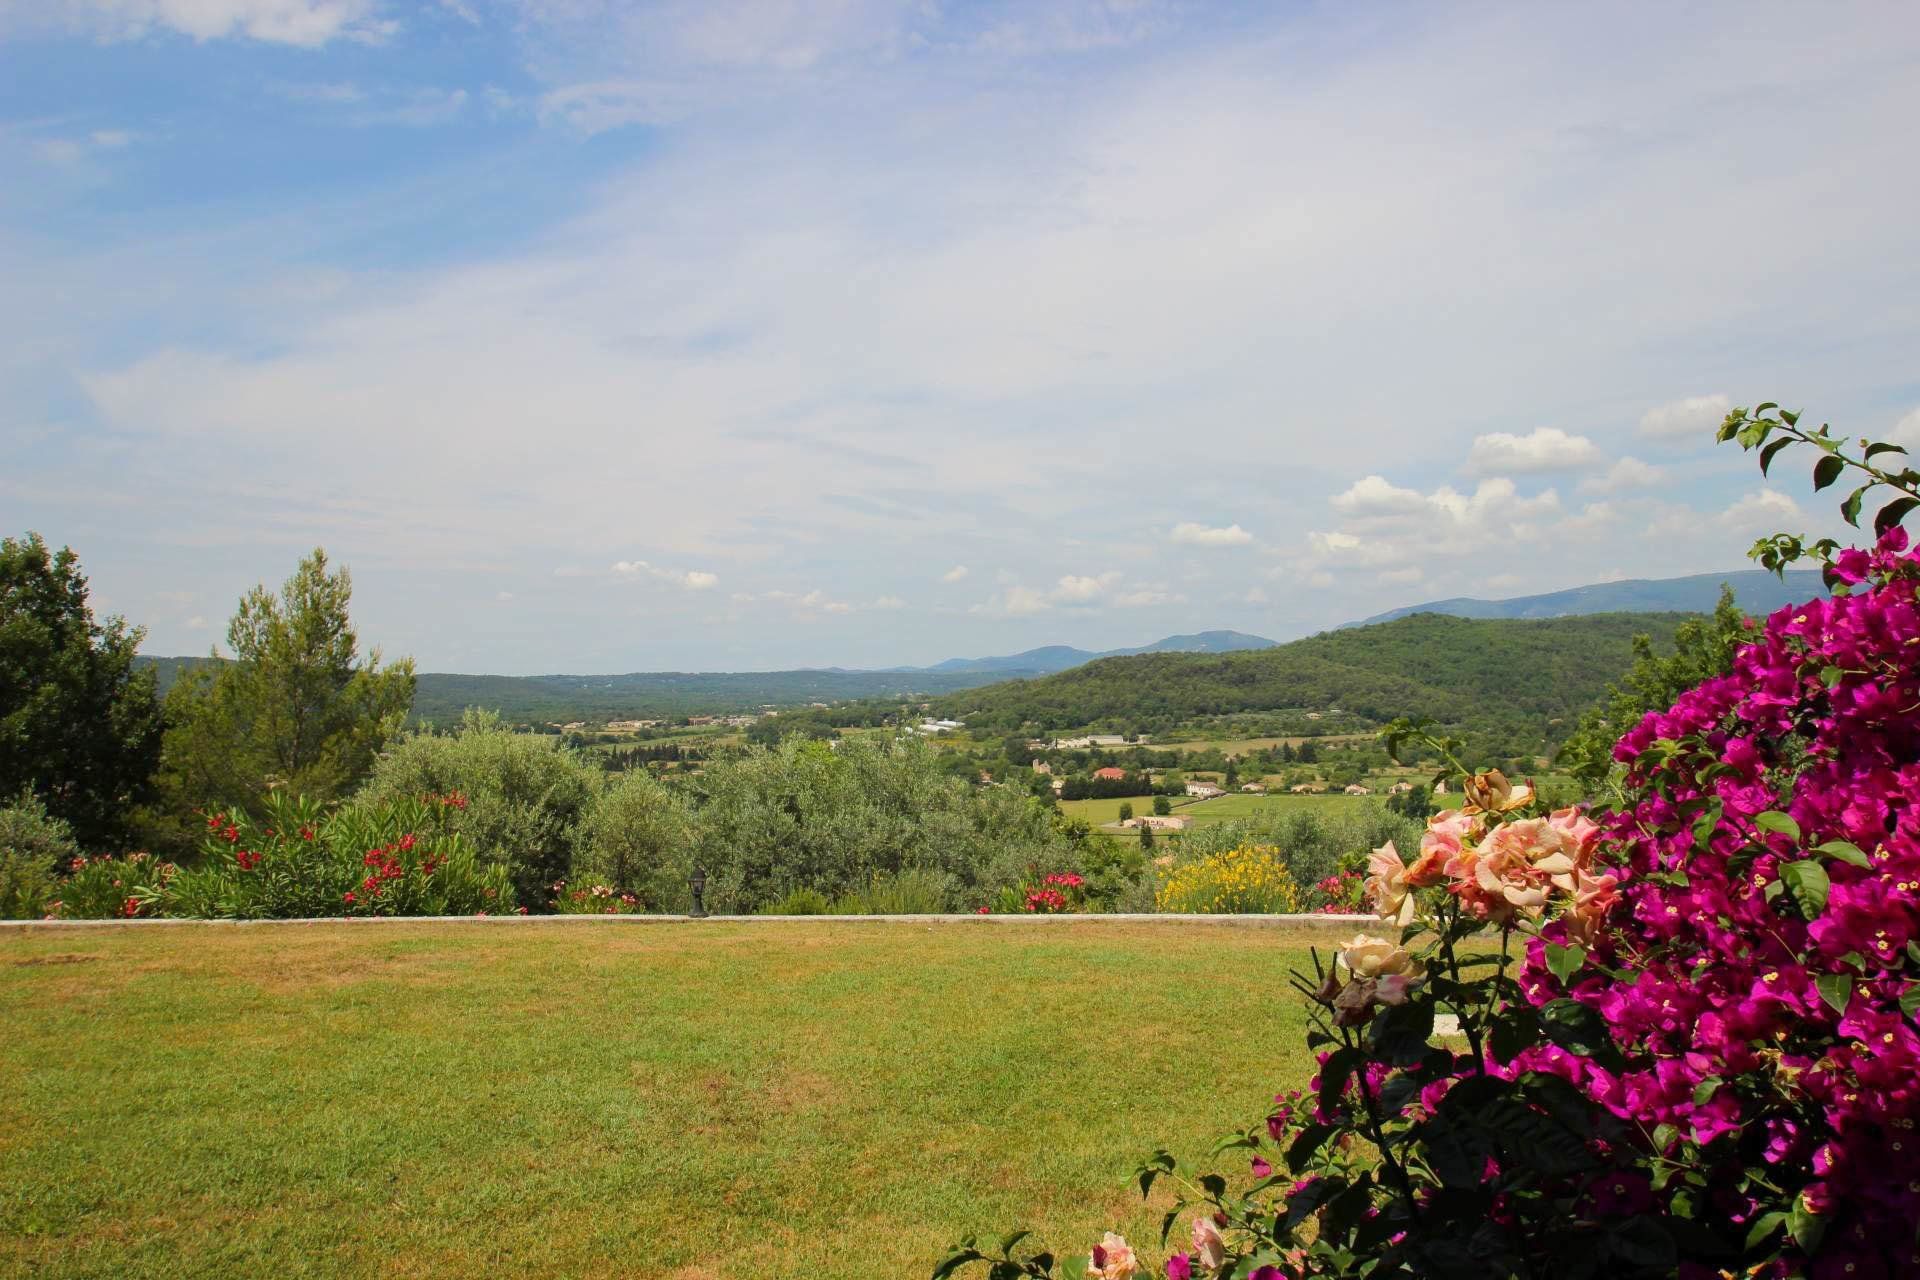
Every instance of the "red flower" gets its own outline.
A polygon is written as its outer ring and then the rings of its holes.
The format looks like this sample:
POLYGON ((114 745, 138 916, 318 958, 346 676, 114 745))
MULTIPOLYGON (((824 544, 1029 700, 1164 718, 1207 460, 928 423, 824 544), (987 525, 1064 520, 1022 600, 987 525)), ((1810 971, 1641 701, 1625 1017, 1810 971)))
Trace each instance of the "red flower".
POLYGON ((311 842, 316 838, 316 834, 313 828, 309 826, 303 826, 300 832, 301 838, 306 841, 311 842))
POLYGON ((133 896, 125 899, 121 911, 121 916, 130 918, 136 916, 140 907, 139 900, 133 896))
POLYGON ((235 825, 229 823, 225 828, 222 834, 226 840, 233 843, 237 843, 239 839, 239 831, 235 825))
POLYGON ((409 852, 415 847, 415 837, 411 832, 402 837, 398 843, 398 849, 402 852, 409 852))
POLYGON ((357 900, 355 894, 350 891, 343 893, 343 901, 348 904, 354 904, 357 900))

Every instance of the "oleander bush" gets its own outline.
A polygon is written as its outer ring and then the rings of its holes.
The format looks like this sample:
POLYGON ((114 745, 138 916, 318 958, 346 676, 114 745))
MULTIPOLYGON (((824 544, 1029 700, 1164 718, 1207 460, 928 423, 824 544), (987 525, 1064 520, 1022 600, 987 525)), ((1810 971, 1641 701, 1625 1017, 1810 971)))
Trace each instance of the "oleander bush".
POLYGON ((380 804, 363 803, 329 813, 308 799, 271 795, 259 820, 237 811, 209 814, 200 862, 162 882, 142 887, 156 914, 231 919, 502 914, 516 910, 513 888, 504 865, 483 865, 454 826, 467 800, 458 792, 380 804))

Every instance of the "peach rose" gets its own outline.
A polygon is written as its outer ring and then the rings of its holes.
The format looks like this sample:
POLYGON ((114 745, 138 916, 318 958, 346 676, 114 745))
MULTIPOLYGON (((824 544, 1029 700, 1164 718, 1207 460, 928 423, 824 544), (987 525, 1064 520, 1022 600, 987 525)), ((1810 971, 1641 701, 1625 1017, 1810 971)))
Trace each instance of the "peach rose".
POLYGON ((1140 1270, 1137 1257, 1124 1238, 1109 1231, 1098 1245, 1093 1246, 1085 1275, 1088 1280, 1133 1280, 1140 1270))
POLYGON ((1462 786, 1467 800, 1462 810, 1469 814, 1479 812, 1507 812, 1523 807, 1532 801, 1535 792, 1531 784, 1515 787, 1500 770, 1494 769, 1468 777, 1462 786))
POLYGON ((1419 976, 1423 971, 1421 964, 1404 948, 1390 941, 1361 933, 1343 944, 1338 959, 1356 978, 1370 980, 1395 975, 1419 976))
POLYGON ((1216 1269, 1223 1265, 1226 1255, 1226 1245, 1219 1225, 1212 1216, 1200 1215, 1194 1218, 1192 1224, 1192 1243, 1195 1256, 1202 1267, 1209 1270, 1216 1269))
POLYGON ((1404 927, 1413 921, 1416 906, 1408 880, 1408 871, 1392 840, 1370 854, 1365 889, 1373 909, 1384 920, 1404 927))

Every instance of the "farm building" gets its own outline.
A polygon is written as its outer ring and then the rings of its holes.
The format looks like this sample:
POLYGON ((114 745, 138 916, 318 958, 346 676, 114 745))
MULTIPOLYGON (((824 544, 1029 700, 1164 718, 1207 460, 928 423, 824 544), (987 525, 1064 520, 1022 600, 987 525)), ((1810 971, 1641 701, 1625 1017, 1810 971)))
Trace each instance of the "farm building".
POLYGON ((1101 780, 1111 780, 1116 781, 1123 780, 1126 776, 1126 771, 1118 767, 1107 766, 1093 772, 1092 777, 1101 780))
POLYGON ((1366 796, 1372 794, 1371 790, 1362 784, 1358 783, 1354 783, 1347 786, 1344 790, 1344 794, 1355 796, 1366 796))
POLYGON ((1191 818, 1179 815, 1146 815, 1127 819, 1120 825, 1134 829, 1145 827, 1156 832, 1176 832, 1185 830, 1191 824, 1191 818))
POLYGON ((1224 794, 1222 788, 1206 782, 1188 782, 1184 788, 1187 795, 1200 798, 1211 798, 1220 796, 1224 794))

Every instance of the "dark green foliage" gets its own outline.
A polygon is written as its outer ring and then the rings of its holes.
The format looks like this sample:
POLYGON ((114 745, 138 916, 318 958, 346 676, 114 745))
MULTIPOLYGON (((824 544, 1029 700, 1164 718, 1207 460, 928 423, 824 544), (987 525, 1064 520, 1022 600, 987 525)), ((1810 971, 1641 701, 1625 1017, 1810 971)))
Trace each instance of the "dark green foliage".
POLYGON ((1657 652, 1648 636, 1638 634, 1632 641, 1634 664, 1617 684, 1609 685, 1603 702, 1588 710, 1562 747, 1555 763, 1583 780, 1593 783, 1605 778, 1613 768, 1612 751, 1614 744, 1650 712, 1671 707, 1681 694, 1707 679, 1730 671, 1735 651, 1750 638, 1750 620, 1741 612, 1730 589, 1724 589, 1712 617, 1686 620, 1676 630, 1671 653, 1657 652))
POLYGON ((26 791, 11 804, 0 808, 0 919, 37 918, 45 913, 56 895, 56 875, 82 854, 67 825, 49 814, 36 795, 26 791))
POLYGON ((148 797, 160 756, 163 727, 152 673, 136 668, 134 655, 143 633, 115 616, 96 623, 88 599, 88 585, 70 548, 53 554, 38 534, 0 540, 0 795, 10 797, 29 789, 90 848, 119 844, 126 836, 129 811, 148 797))

